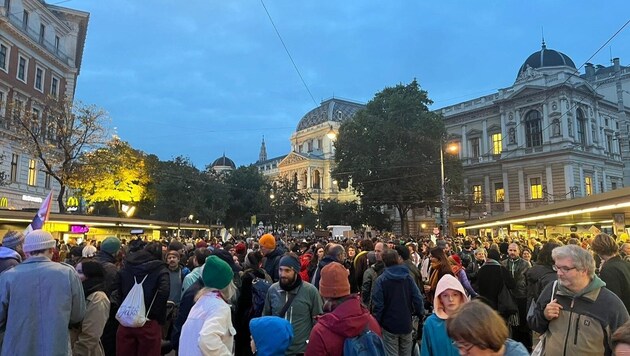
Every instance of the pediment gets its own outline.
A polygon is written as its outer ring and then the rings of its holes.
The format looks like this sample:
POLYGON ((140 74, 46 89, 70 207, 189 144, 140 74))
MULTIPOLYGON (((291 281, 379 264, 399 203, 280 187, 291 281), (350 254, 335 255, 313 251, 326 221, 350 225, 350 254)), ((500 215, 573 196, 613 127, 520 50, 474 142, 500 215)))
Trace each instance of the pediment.
POLYGON ((506 100, 511 99, 538 94, 546 90, 547 88, 541 86, 537 86, 527 85, 516 90, 507 97, 506 100))
POLYGON ((488 132, 500 132, 501 130, 501 125, 497 124, 491 124, 487 129, 488 132))
POLYGON ((466 132, 467 136, 480 136, 482 133, 482 131, 477 129, 472 129, 466 132))
POLYGON ((308 158, 300 154, 295 152, 292 152, 286 156, 278 165, 278 167, 288 166, 294 164, 308 161, 308 158))

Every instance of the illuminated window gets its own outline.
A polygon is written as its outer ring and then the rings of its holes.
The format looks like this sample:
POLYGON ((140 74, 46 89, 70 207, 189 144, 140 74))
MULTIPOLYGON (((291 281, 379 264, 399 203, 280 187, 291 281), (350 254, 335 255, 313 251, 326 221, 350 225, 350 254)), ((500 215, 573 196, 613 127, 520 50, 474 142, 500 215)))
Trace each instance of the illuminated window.
POLYGON ((542 199, 543 196, 542 191, 542 185, 541 178, 531 178, 530 181, 530 198, 533 200, 538 199, 542 199))
POLYGON ((492 135, 493 154, 498 155, 496 154, 501 154, 502 150, 502 135, 501 133, 497 133, 492 135))
POLYGON ((483 202, 482 189, 481 185, 474 185, 473 187, 472 185, 473 197, 473 202, 478 204, 483 202))
POLYGON ((504 196, 505 194, 504 190, 503 183, 496 183, 494 184, 495 190, 495 202, 504 202, 505 198, 504 196))
POLYGON ((585 191, 587 196, 589 196, 593 194, 592 181, 592 177, 587 176, 586 178, 585 176, 585 191))
POLYGON ((36 184, 36 160, 32 159, 30 160, 29 161, 28 181, 28 185, 35 186, 36 184))

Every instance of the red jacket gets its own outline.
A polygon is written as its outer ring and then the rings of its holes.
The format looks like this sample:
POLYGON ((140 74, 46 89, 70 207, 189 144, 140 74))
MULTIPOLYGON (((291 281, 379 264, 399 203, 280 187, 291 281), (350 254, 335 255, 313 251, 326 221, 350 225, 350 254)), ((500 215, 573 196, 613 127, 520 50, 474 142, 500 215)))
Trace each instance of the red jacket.
POLYGON ((321 355, 342 356, 344 343, 347 338, 356 337, 368 326, 370 330, 381 336, 381 329, 378 323, 365 307, 361 305, 358 295, 353 295, 352 297, 338 306, 331 312, 318 317, 316 325, 312 329, 305 354, 305 356, 317 356, 321 355))
POLYGON ((313 256, 313 254, 308 252, 300 256, 300 261, 301 267, 300 272, 300 276, 303 281, 310 282, 310 278, 308 272, 308 267, 310 263, 313 256))

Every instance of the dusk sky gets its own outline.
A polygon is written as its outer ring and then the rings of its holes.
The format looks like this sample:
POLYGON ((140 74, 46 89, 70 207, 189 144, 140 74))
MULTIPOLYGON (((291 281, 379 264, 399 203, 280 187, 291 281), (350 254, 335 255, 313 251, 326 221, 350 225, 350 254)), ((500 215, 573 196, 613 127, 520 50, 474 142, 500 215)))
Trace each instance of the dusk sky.
MULTIPOLYGON (((365 103, 384 87, 409 82, 416 78, 434 102, 434 109, 495 92, 514 83, 518 69, 530 54, 540 49, 542 27, 548 48, 566 53, 579 68, 630 19, 630 3, 626 0, 601 3, 589 1, 327 1, 264 0, 265 5, 314 98, 306 90, 285 51, 260 1, 212 0, 163 1, 159 0, 70 0, 58 5, 91 12, 76 99, 105 109, 110 115, 117 134, 136 148, 168 160, 179 155, 188 156, 200 170, 224 153, 239 165, 247 165, 257 160, 262 136, 266 139, 269 158, 289 153, 289 138, 302 116, 325 100, 333 96, 365 103)), ((627 26, 589 62, 610 66, 610 57, 620 57, 622 65, 630 65, 630 26, 627 26)))

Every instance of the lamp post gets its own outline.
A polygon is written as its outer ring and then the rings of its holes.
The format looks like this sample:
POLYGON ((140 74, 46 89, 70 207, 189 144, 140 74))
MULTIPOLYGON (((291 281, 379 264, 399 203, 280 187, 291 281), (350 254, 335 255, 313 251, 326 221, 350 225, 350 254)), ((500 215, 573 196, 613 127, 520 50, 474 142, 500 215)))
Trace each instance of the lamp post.
MULTIPOLYGON (((446 194, 445 186, 446 182, 445 174, 444 161, 444 147, 442 143, 440 145, 440 161, 441 183, 441 190, 440 194, 441 206, 441 214, 442 216, 441 223, 443 227, 442 230, 443 232, 448 230, 448 200, 446 194)), ((451 145, 447 146, 447 151, 453 153, 457 152, 458 147, 455 143, 451 145)))

